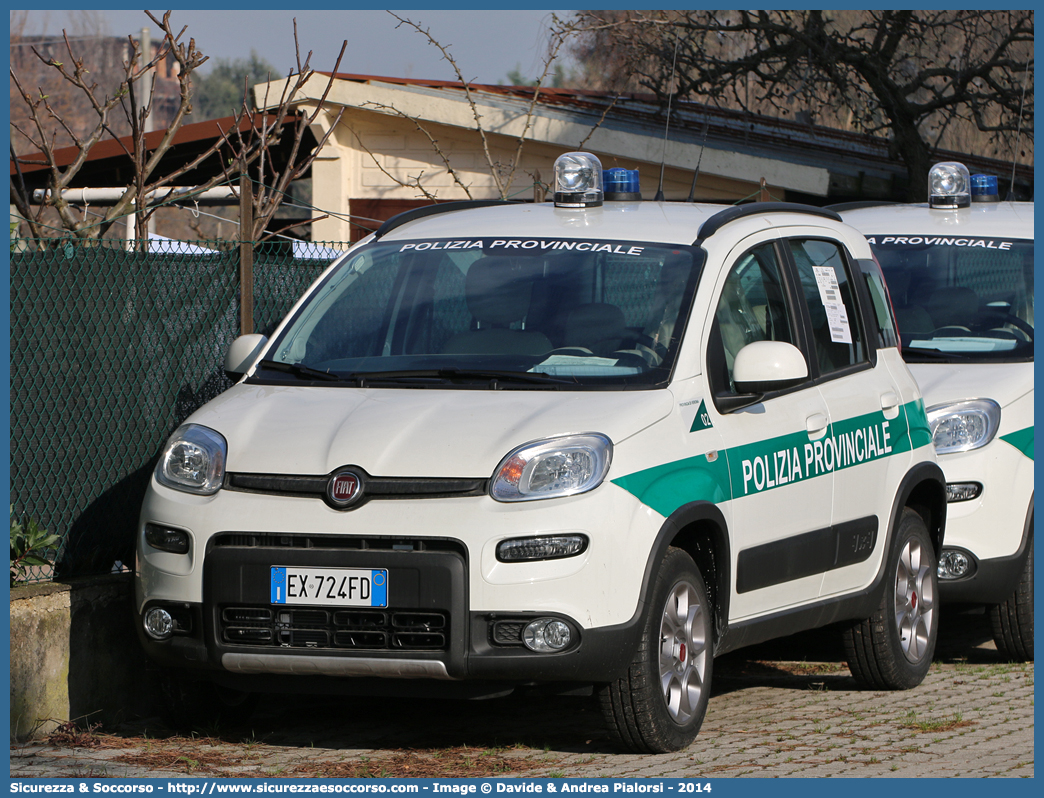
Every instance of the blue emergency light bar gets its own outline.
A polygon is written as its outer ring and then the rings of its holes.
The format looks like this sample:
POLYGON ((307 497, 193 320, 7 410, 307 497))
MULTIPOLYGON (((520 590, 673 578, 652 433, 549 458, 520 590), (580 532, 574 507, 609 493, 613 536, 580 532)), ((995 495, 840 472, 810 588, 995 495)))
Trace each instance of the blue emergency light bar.
POLYGON ((996 175, 977 174, 971 176, 971 198, 972 202, 999 202, 1000 199, 999 194, 998 179, 996 175))
POLYGON ((604 197, 605 201, 628 201, 641 200, 638 170, 630 170, 619 167, 603 170, 603 182, 604 197))

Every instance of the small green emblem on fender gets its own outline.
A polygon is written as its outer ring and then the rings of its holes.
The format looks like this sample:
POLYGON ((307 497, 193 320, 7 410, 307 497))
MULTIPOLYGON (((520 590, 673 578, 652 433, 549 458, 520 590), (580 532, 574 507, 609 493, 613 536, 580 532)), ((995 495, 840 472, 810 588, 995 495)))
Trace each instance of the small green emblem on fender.
POLYGON ((699 431, 712 428, 711 420, 706 408, 705 401, 701 401, 689 432, 699 431))

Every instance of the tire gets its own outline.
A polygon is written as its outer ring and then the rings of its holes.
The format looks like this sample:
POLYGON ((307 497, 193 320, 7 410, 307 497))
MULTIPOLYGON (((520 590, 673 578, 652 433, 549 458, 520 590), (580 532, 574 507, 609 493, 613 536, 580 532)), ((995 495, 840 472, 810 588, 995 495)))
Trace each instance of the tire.
POLYGON ((653 586, 638 650, 625 676, 598 689, 602 710, 612 741, 618 748, 635 753, 665 753, 683 749, 693 742, 704 719, 710 695, 713 665, 712 646, 713 640, 712 613, 704 581, 694 561, 682 549, 670 548, 660 565, 653 586))
POLYGON ((211 729, 216 726, 238 725, 247 721, 252 715, 259 699, 256 694, 223 688, 206 681, 194 681, 178 674, 162 673, 159 677, 159 689, 157 695, 160 714, 171 727, 180 731, 192 732, 211 729))
POLYGON ((1033 541, 1031 537, 1028 549, 1027 559, 1024 568, 1014 591, 1004 602, 988 607, 994 640, 999 652, 1012 661, 1034 661, 1033 553, 1033 541))
POLYGON ((922 518, 910 508, 904 508, 890 551, 886 569, 886 588, 879 608, 871 617, 854 624, 844 631, 843 640, 850 671, 859 684, 873 689, 902 690, 915 687, 923 681, 932 662, 938 633, 938 613, 937 556, 922 518))

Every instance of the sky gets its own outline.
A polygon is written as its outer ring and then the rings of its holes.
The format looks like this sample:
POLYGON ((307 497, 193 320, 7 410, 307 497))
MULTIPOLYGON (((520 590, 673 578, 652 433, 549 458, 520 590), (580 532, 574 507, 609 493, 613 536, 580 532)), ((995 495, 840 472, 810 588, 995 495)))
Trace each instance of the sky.
MULTIPOLYGON (((343 40, 349 42, 339 72, 423 79, 456 80, 455 72, 423 35, 408 26, 403 26, 385 10, 346 10, 341 2, 338 9, 320 10, 313 1, 306 10, 247 9, 229 10, 173 10, 170 20, 175 31, 187 25, 186 36, 195 38, 198 49, 213 59, 247 59, 253 50, 283 73, 295 67, 293 21, 296 16, 302 61, 309 50, 313 51, 311 66, 318 71, 332 71, 343 40)), ((543 69, 551 11, 530 9, 512 10, 435 10, 421 7, 395 13, 430 30, 434 39, 449 50, 466 80, 481 83, 504 83, 508 72, 518 68, 523 75, 536 78, 543 69)), ((86 25, 102 24, 101 30, 112 35, 137 35, 142 27, 149 27, 151 35, 157 36, 158 28, 141 10, 113 10, 95 11, 43 10, 28 12, 27 35, 60 34, 63 28, 71 34, 86 25)), ((163 8, 151 9, 156 18, 162 18, 163 8)), ((559 10, 560 17, 573 12, 559 10)))

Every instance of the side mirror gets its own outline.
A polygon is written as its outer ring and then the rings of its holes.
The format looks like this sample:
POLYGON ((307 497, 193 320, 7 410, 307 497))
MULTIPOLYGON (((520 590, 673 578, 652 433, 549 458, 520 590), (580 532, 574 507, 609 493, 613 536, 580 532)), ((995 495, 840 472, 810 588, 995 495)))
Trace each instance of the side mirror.
POLYGON ((786 389, 802 382, 808 377, 808 366, 801 351, 791 344, 777 341, 758 341, 745 346, 736 354, 733 370, 733 377, 737 390, 743 393, 760 394, 786 389))
POLYGON ((224 362, 224 370, 229 379, 236 382, 249 370, 268 341, 266 336, 259 334, 248 334, 240 336, 233 341, 226 355, 224 362))

